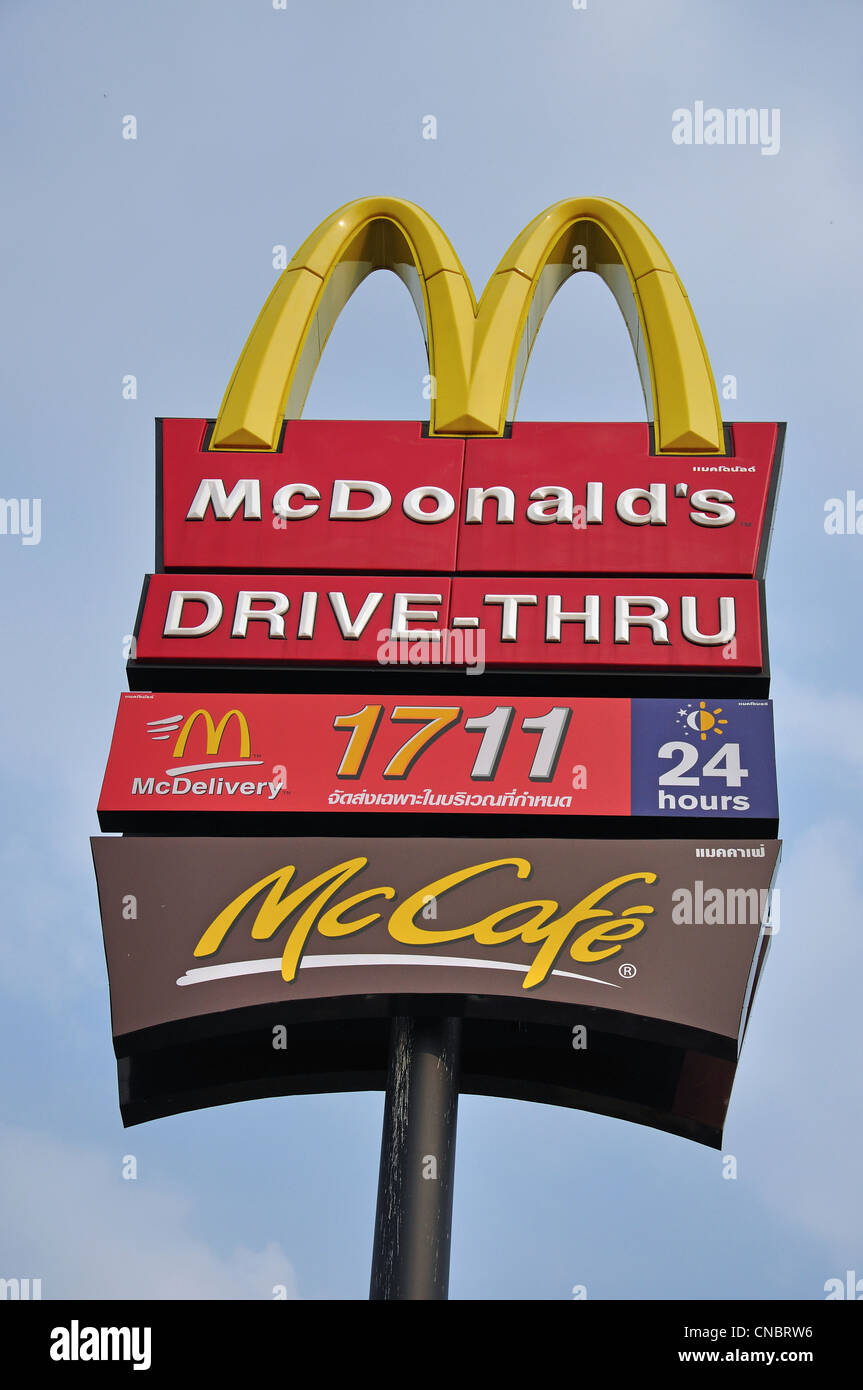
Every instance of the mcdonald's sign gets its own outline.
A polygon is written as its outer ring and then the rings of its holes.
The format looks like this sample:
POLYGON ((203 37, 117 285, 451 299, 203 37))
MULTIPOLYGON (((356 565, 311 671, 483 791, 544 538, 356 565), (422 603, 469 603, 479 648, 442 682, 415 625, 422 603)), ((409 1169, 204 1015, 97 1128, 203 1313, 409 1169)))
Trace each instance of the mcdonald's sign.
POLYGON ((125 838, 94 840, 124 1122, 252 1096, 383 1085, 392 1017, 433 1011, 464 1020, 463 1090, 584 1106, 718 1145, 736 1062, 771 930, 766 910, 779 850, 763 580, 784 441, 782 424, 724 422, 704 341, 680 278, 651 230, 610 199, 569 199, 544 211, 512 242, 478 301, 449 240, 422 208, 391 198, 346 203, 311 234, 272 289, 237 362, 216 419, 157 420, 156 564, 144 583, 127 680, 99 804, 100 826, 125 838), (527 362, 544 314, 563 283, 587 269, 609 286, 627 325, 647 405, 640 424, 514 422, 527 362), (425 338, 432 386, 429 421, 304 421, 303 402, 335 321, 359 283, 379 268, 393 271, 411 292, 425 338), (565 1042, 582 1016, 592 1027, 591 1052, 575 1077, 565 1042), (410 839, 379 838, 396 814, 411 825, 410 839), (284 1056, 260 1045, 276 1024, 289 1040, 284 1056), (130 894, 146 927, 132 932, 120 906, 130 894), (450 816, 467 813, 465 839, 453 839, 450 816), (705 917, 705 893, 723 914, 705 917))
POLYGON ((403 572, 724 574, 751 577, 763 573, 781 454, 782 428, 774 424, 723 424, 709 361, 686 291, 659 242, 633 212, 607 199, 571 199, 547 209, 514 240, 477 304, 471 284, 443 231, 422 209, 401 199, 360 199, 338 210, 309 237, 272 289, 237 363, 217 419, 157 421, 158 512, 157 570, 372 570, 385 553, 389 568, 403 572), (613 292, 630 332, 651 425, 511 424, 531 348, 547 306, 566 280, 583 269, 598 274, 613 292), (327 422, 298 420, 317 363, 338 314, 362 280, 376 269, 391 269, 408 286, 420 315, 434 388, 427 431, 417 422, 327 422))
POLYGON ((386 1089, 371 1298, 446 1298, 458 1093, 560 1104, 630 1121, 718 1148, 753 1001, 779 915, 779 820, 765 608, 765 571, 785 438, 780 422, 724 422, 709 359, 688 295, 658 239, 630 210, 606 198, 567 199, 543 211, 513 241, 478 299, 445 232, 414 203, 368 197, 341 206, 305 240, 265 302, 236 364, 216 418, 156 419, 156 556, 144 585, 97 812, 103 836, 92 837, 122 1121, 127 1126, 204 1107, 286 1094, 386 1089), (641 423, 534 423, 514 420, 530 352, 547 309, 564 282, 584 270, 601 276, 627 324, 647 409, 641 423), (412 295, 428 352, 429 422, 300 419, 314 373, 341 309, 374 270, 393 271, 412 295))
POLYGON ((658 240, 631 211, 607 199, 572 199, 549 207, 514 240, 478 301, 445 232, 420 208, 402 200, 372 197, 342 206, 305 241, 270 293, 237 362, 216 420, 157 421, 157 564, 145 585, 129 676, 132 688, 214 688, 220 679, 200 681, 193 671, 239 666, 247 689, 252 668, 375 668, 388 639, 441 642, 455 630, 471 629, 482 639, 489 667, 516 672, 648 669, 661 678, 712 671, 725 693, 742 677, 754 696, 768 693, 762 587, 784 432, 776 423, 724 424, 707 353, 685 290, 658 240), (647 424, 512 424, 531 347, 547 307, 564 282, 582 269, 598 274, 610 288, 627 324, 647 403, 647 424), (376 269, 390 269, 407 285, 420 315, 434 384, 429 423, 297 419, 334 321, 358 285, 376 269))

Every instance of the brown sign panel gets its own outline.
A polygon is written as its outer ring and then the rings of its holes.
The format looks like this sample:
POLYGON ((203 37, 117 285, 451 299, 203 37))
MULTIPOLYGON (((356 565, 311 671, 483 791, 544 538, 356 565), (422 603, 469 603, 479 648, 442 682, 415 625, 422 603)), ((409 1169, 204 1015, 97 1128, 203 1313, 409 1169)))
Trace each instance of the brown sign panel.
POLYGON ((210 1104, 291 1092, 373 1088, 384 1084, 388 1019, 397 1012, 456 1013, 465 1019, 464 1091, 551 1101, 629 1118, 718 1146, 751 998, 777 916, 771 893, 779 842, 453 839, 157 838, 93 839, 125 1123, 210 1104))

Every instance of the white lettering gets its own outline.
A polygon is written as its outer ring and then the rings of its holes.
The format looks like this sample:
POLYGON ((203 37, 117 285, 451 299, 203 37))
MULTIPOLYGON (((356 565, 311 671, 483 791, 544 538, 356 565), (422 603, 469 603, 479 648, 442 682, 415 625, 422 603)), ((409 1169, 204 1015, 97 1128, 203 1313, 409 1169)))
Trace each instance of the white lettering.
POLYGON ((585 595, 585 611, 562 611, 562 595, 549 594, 547 598, 546 613, 546 642, 561 642, 561 624, 565 622, 584 622, 584 642, 600 642, 600 600, 598 595, 585 595))
POLYGON ((367 595, 356 618, 351 619, 343 592, 335 591, 327 594, 342 637, 348 640, 358 640, 383 597, 383 592, 372 592, 367 595))
POLYGON ((667 525, 667 489, 665 483, 651 483, 649 489, 635 488, 626 489, 618 497, 616 504, 616 512, 621 521, 629 525, 667 525), (648 504, 646 511, 635 511, 635 502, 644 502, 648 504))
POLYGON ((615 598, 615 634, 614 639, 616 643, 630 643, 630 627, 637 625, 648 626, 651 630, 653 644, 670 644, 664 619, 668 618, 669 608, 665 601, 655 596, 640 596, 622 595, 615 598), (631 611, 633 607, 651 607, 654 611, 650 614, 635 614, 631 611))
POLYGON ((244 519, 261 519, 261 501, 260 482, 256 479, 239 479, 228 496, 222 478, 206 478, 201 481, 186 517, 187 520, 204 520, 208 506, 212 506, 214 516, 219 520, 227 520, 234 516, 242 502, 244 519))
POLYGON ((530 495, 532 504, 528 508, 526 513, 528 521, 541 524, 557 522, 571 525, 573 520, 573 494, 568 488, 557 486, 543 486, 535 489, 530 495))
POLYGON ((465 516, 465 524, 479 524, 483 522, 483 512, 484 504, 487 499, 495 499, 497 506, 496 523, 514 523, 515 497, 513 491, 509 487, 498 486, 485 489, 477 487, 468 487, 467 494, 465 516))
POLYGON ((724 645, 732 640, 736 632, 735 601, 733 597, 719 597, 719 629, 714 635, 706 635, 699 632, 697 616, 697 596, 683 596, 681 600, 681 627, 684 638, 693 643, 701 645, 724 645))
POLYGON ((437 605, 442 604, 442 594, 395 593, 394 597, 391 636, 393 640, 410 639, 440 641, 440 630, 411 629, 407 626, 410 621, 424 620, 439 622, 439 608, 414 610, 410 605, 414 603, 431 603, 437 605))
POLYGON ((538 602, 537 595, 517 594, 498 595, 494 594, 486 594, 483 600, 484 604, 500 604, 502 609, 501 620, 501 641, 512 642, 517 641, 518 605, 536 606, 538 602))
POLYGON ((392 499, 389 490, 382 484, 368 480, 340 480, 334 482, 330 514, 330 519, 352 521, 359 521, 372 519, 385 515, 391 505, 392 499), (366 493, 372 499, 365 507, 350 509, 350 503, 352 492, 366 493))
POLYGON ((163 631, 164 637, 202 637, 214 631, 223 617, 223 605, 217 595, 207 591, 175 591, 171 593, 163 631), (188 602, 200 602, 206 606, 207 613, 198 626, 182 627, 183 607, 188 602))
POLYGON ((320 501, 320 492, 312 485, 300 483, 285 484, 277 490, 273 498, 272 507, 274 514, 290 520, 307 518, 317 513, 319 509, 315 503, 320 501), (292 507, 292 498, 297 495, 306 498, 306 504, 296 507, 292 507))
POLYGON ((442 522, 452 516, 455 509, 455 501, 448 491, 435 486, 413 488, 405 497, 402 506, 406 516, 415 521, 426 524, 442 522), (436 510, 432 512, 421 511, 420 503, 426 496, 437 502, 436 510))
POLYGON ((734 507, 726 504, 733 503, 733 496, 726 491, 715 489, 708 489, 693 492, 690 499, 692 507, 700 510, 690 512, 691 519, 695 524, 706 527, 718 527, 728 525, 735 520, 736 513, 734 507))
POLYGON ((246 637, 248 632, 248 623, 253 620, 266 621, 269 626, 268 638, 285 638, 284 615, 289 611, 290 603, 288 596, 278 591, 239 591, 237 597, 231 637, 246 637), (272 606, 266 610, 254 610, 251 605, 256 602, 267 602, 272 606))

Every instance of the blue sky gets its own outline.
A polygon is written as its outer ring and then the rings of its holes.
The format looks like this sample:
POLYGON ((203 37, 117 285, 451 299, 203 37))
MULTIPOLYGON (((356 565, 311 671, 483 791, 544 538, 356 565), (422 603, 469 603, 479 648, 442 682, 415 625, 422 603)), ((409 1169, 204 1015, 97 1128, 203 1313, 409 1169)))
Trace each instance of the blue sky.
MULTIPOLYGON (((577 1283, 593 1298, 823 1298, 824 1281, 863 1267, 859 1165, 860 783, 863 765, 859 592, 863 536, 825 533, 825 502, 863 486, 859 457, 860 178, 859 7, 853 3, 638 0, 436 3, 228 0, 88 0, 86 7, 7 0, 0 15, 4 216, 0 225, 2 431, 0 494, 43 501, 40 544, 0 535, 4 797, 1 803, 0 1047, 0 1276, 42 1277, 44 1296, 268 1298, 275 1283, 302 1299, 367 1297, 382 1101, 380 1094, 276 1099, 175 1117, 124 1132, 120 1124, 97 901, 88 843, 143 574, 153 566, 153 417, 214 415, 240 348, 274 280, 273 246, 292 252, 326 214, 352 197, 381 192, 418 201, 446 229, 478 291, 516 233, 547 204, 582 193, 610 196, 633 208, 662 240, 689 293, 717 376, 736 375, 739 399, 724 406, 726 418, 788 420, 786 455, 767 584, 784 849, 781 918, 754 1010, 731 1103, 723 1152, 738 1158, 738 1180, 722 1180, 722 1155, 671 1136, 576 1111, 468 1097, 460 1102, 451 1297, 567 1299, 577 1283), (679 145, 672 140, 672 112, 702 100, 706 106, 780 109, 780 148, 679 145), (122 1180, 123 1155, 138 1158, 138 1180, 122 1180), (122 378, 137 376, 137 400, 122 399, 122 378), (422 139, 423 116, 437 117, 437 140, 422 139), (138 140, 121 138, 127 114, 137 117, 138 140)), ((625 329, 609 294, 594 277, 577 277, 551 307, 527 372, 519 419, 643 419, 645 411, 625 329)), ((411 301, 394 277, 372 276, 339 320, 307 401, 307 417, 420 418, 425 359, 411 301)))

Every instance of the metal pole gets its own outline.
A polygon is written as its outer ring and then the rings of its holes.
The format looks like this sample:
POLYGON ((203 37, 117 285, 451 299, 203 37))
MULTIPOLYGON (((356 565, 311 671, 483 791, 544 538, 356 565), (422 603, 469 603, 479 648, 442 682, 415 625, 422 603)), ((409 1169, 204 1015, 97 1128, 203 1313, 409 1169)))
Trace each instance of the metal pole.
POLYGON ((451 1227, 459 1079, 461 1019, 449 1017, 396 1017, 392 1024, 387 1088, 385 1098, 370 1300, 445 1300, 448 1296, 451 1227))

